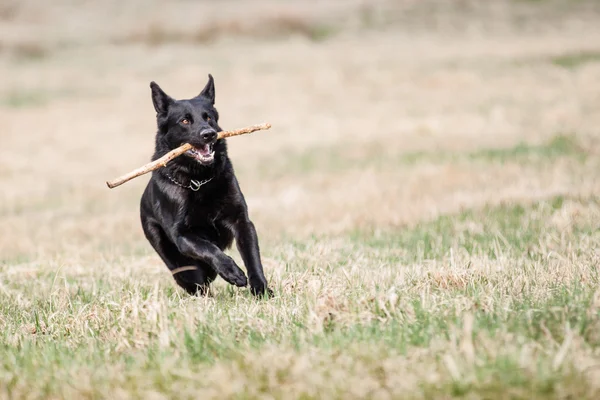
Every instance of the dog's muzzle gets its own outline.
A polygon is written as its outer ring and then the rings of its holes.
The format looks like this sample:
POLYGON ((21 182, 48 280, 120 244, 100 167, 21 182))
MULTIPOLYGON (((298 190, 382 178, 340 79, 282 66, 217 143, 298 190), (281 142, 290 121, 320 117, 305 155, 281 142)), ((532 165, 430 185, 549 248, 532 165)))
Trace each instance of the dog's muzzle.
POLYGON ((216 141, 217 137, 217 132, 211 129, 209 131, 208 129, 201 132, 200 137, 207 143, 197 146, 195 144, 193 149, 187 151, 186 154, 202 164, 211 164, 214 160, 214 145, 216 141))

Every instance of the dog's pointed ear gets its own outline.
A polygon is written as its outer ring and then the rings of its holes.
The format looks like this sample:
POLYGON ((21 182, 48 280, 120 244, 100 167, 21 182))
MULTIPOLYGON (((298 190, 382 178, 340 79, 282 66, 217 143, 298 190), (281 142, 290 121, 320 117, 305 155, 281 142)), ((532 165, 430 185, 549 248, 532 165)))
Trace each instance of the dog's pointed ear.
POLYGON ((203 97, 207 99, 212 103, 210 104, 214 104, 215 100, 215 92, 214 81, 213 77, 210 73, 208 76, 209 79, 208 82, 204 88, 199 95, 199 97, 203 97))
POLYGON ((153 104, 157 114, 161 114, 166 113, 169 107, 175 100, 169 96, 161 89, 159 85, 152 81, 150 84, 152 94, 152 98, 153 104))

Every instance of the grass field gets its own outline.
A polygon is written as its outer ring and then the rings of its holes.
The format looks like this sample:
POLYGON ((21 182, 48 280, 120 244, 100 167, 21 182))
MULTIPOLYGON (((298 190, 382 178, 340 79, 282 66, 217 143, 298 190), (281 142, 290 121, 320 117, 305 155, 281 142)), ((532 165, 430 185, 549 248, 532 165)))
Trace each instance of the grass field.
POLYGON ((94 2, 25 0, 0 3, 0 398, 50 398, 417 399, 573 399, 600 399, 600 7, 595 1, 319 1, 139 2, 94 2), (192 97, 203 87, 209 72, 214 74, 222 128, 231 129, 265 121, 273 123, 272 130, 229 140, 230 153, 258 231, 266 274, 276 297, 263 301, 218 279, 209 297, 189 297, 181 291, 142 235, 137 208, 147 175, 110 191, 103 182, 146 162, 152 153, 155 122, 148 84, 154 79, 174 98, 192 97))

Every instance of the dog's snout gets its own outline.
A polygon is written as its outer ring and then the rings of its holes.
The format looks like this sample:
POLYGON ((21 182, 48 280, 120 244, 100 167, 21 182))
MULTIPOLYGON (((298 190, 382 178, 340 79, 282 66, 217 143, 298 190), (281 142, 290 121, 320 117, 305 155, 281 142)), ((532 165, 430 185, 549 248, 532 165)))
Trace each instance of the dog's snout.
POLYGON ((209 142, 210 142, 216 139, 217 135, 217 133, 215 130, 209 129, 211 130, 206 130, 202 131, 200 135, 203 140, 209 142))

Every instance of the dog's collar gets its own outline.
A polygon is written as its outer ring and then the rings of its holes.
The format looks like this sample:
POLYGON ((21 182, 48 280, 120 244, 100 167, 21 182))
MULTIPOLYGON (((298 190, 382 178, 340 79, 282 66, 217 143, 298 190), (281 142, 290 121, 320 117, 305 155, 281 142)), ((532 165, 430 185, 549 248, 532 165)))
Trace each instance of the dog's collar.
POLYGON ((211 178, 204 180, 200 181, 193 179, 191 179, 189 184, 188 185, 184 185, 184 184, 178 181, 166 171, 164 171, 167 178, 173 182, 175 184, 183 188, 192 190, 193 191, 198 191, 201 187, 209 182, 214 178, 212 176, 211 178))

